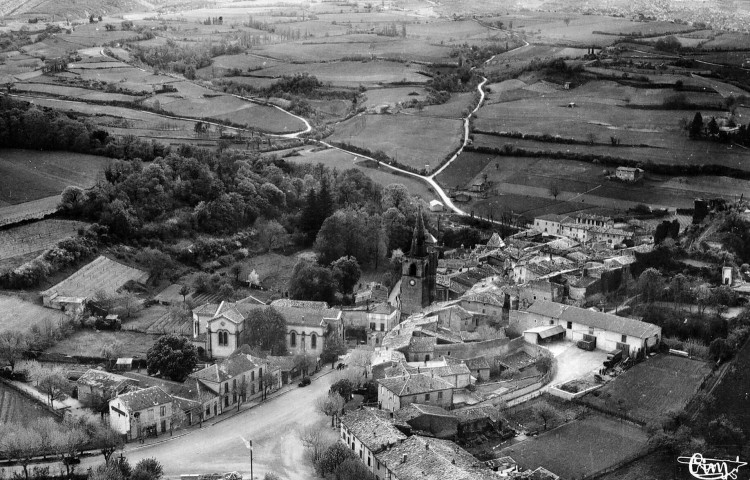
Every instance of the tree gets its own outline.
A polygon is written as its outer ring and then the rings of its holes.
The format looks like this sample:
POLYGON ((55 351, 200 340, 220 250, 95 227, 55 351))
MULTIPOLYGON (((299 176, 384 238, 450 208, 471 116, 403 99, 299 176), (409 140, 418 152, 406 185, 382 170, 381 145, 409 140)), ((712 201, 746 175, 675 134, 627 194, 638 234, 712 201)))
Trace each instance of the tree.
POLYGON ((74 470, 76 464, 74 462, 80 452, 88 441, 87 433, 79 427, 68 422, 64 427, 55 431, 50 437, 52 451, 59 456, 66 469, 67 476, 70 477, 74 470))
POLYGON ((277 384, 277 377, 271 373, 267 368, 261 377, 260 382, 261 380, 261 386, 263 390, 263 400, 267 399, 267 395, 277 384))
POLYGON ((158 250, 150 248, 147 248, 140 251, 136 256, 136 262, 146 267, 151 275, 151 280, 156 283, 160 280, 165 271, 173 268, 173 261, 168 255, 158 250))
POLYGON ((701 138, 703 131, 703 120, 702 116, 700 112, 696 112, 693 120, 690 124, 689 129, 689 138, 701 138))
POLYGON ((287 232, 284 228, 278 221, 274 220, 258 219, 255 224, 258 236, 258 241, 264 251, 269 252, 284 245, 287 232))
POLYGON ((307 450, 313 464, 317 464, 317 463, 328 445, 324 435, 324 430, 316 425, 311 425, 302 428, 299 432, 300 439, 303 445, 307 450))
POLYGON ((239 282, 240 278, 241 273, 242 275, 243 269, 243 265, 240 263, 235 263, 230 267, 229 272, 234 278, 235 280, 239 282))
POLYGON ((197 362, 197 352, 195 346, 185 337, 170 334, 170 335, 161 336, 151 348, 147 351, 147 371, 149 375, 159 374, 167 377, 173 380, 179 381, 185 378, 188 374, 192 372, 197 362))
POLYGON ((535 363, 536 369, 543 375, 547 373, 551 370, 553 362, 551 358, 547 356, 541 356, 535 363))
POLYGON ((59 367, 53 367, 51 368, 40 368, 36 373, 37 389, 46 395, 51 406, 53 406, 53 402, 62 398, 65 396, 65 392, 70 389, 64 370, 59 367))
POLYGON ((333 368, 333 364, 338 360, 339 356, 345 354, 347 349, 342 340, 338 335, 331 333, 326 338, 325 344, 320 356, 321 362, 326 363, 331 362, 333 368))
POLYGON ((13 372, 17 361, 21 358, 23 353, 28 347, 28 341, 24 333, 20 331, 10 330, 0 332, 0 357, 7 361, 11 368, 11 372, 13 372))
POLYGON ((189 293, 190 295, 190 288, 186 285, 182 285, 179 291, 179 293, 183 298, 183 303, 186 302, 186 297, 189 293))
POLYGON ((132 29, 134 25, 132 21, 128 20, 126 20, 121 22, 121 26, 122 30, 127 31, 131 30, 132 29))
POLYGON ((86 480, 127 480, 119 467, 116 463, 111 464, 105 463, 97 466, 91 470, 86 480))
POLYGON ((352 208, 344 208, 336 211, 324 221, 318 233, 314 246, 321 264, 327 265, 344 256, 353 256, 360 262, 364 263, 369 259, 368 242, 367 235, 371 233, 366 230, 366 221, 369 214, 365 211, 352 208))
POLYGON ((13 458, 22 466, 25 478, 29 480, 28 466, 36 455, 40 454, 39 446, 41 442, 40 434, 36 430, 19 425, 13 424, 6 424, 4 429, 0 430, 0 449, 3 453, 5 458, 13 458))
POLYGON ((316 401, 316 407, 319 412, 331 417, 331 428, 335 427, 335 419, 336 417, 342 409, 345 403, 345 399, 335 392, 330 392, 325 396, 319 397, 316 401))
POLYGON ((552 197, 556 200, 557 197, 560 193, 560 188, 557 182, 553 182, 549 187, 549 192, 552 197))
POLYGON ((332 384, 329 390, 330 393, 336 393, 342 397, 346 401, 351 400, 353 391, 355 386, 350 380, 346 379, 341 379, 332 384))
POLYGON ((131 476, 131 480, 159 480, 163 475, 163 466, 154 458, 146 458, 139 461, 136 465, 131 476))
POLYGON ((710 343, 709 348, 709 353, 712 358, 717 361, 725 361, 729 359, 735 353, 731 346, 725 339, 721 338, 716 338, 710 343))
POLYGON ((724 413, 717 418, 709 422, 706 431, 706 439, 708 443, 717 447, 736 447, 739 454, 745 444, 745 436, 741 428, 735 425, 724 413))
POLYGON ((637 282, 637 290, 639 294, 646 297, 647 303, 651 303, 660 295, 663 286, 662 277, 659 271, 653 268, 648 268, 641 273, 637 282))
POLYGON ((355 459, 355 455, 351 449, 341 442, 335 442, 324 451, 316 465, 316 469, 319 475, 324 477, 335 472, 337 468, 347 460, 351 459, 355 459))
POLYGON ((334 471, 334 477, 338 480, 375 480, 375 475, 366 467, 362 461, 354 458, 350 458, 343 461, 334 471))
POLYGON ((321 301, 332 303, 335 299, 335 295, 337 288, 336 282, 331 271, 328 269, 302 260, 295 268, 289 284, 289 295, 291 299, 304 300, 321 301))
POLYGON ((104 457, 105 465, 108 465, 113 454, 118 450, 124 447, 123 437, 117 432, 107 423, 97 421, 95 433, 92 440, 104 457))
POLYGON ((549 421, 556 417, 556 411, 552 407, 545 403, 541 403, 534 406, 532 410, 533 414, 539 421, 543 422, 545 431, 547 430, 547 426, 549 421))
POLYGON ((287 351, 286 344, 287 327, 285 318, 277 311, 272 307, 261 307, 250 311, 244 321, 244 330, 241 335, 240 339, 241 343, 246 343, 251 347, 256 347, 261 350, 269 352, 273 355, 285 355, 287 351))
POLYGON ((187 416, 182 409, 177 407, 177 405, 173 404, 172 412, 170 418, 169 428, 170 430, 170 436, 172 436, 174 430, 183 427, 187 422, 187 416))
POLYGON ((317 365, 317 361, 312 355, 306 354, 299 354, 294 356, 293 360, 294 362, 295 368, 299 369, 303 377, 307 376, 311 370, 315 369, 317 365))
POLYGON ((235 289, 228 283, 223 283, 219 288, 218 294, 220 298, 224 301, 232 301, 236 294, 235 289))
POLYGON ((354 287, 357 283, 361 275, 361 270, 359 264, 355 258, 351 256, 346 257, 342 257, 331 264, 331 267, 334 277, 338 283, 340 292, 344 294, 348 294, 352 293, 354 287))

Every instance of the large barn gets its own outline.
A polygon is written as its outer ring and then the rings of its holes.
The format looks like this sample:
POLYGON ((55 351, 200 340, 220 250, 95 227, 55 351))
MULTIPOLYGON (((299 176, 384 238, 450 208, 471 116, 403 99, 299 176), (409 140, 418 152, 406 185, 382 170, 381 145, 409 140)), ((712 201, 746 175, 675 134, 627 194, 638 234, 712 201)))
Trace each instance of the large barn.
POLYGON ((538 300, 524 311, 511 311, 509 327, 514 330, 523 333, 526 340, 531 343, 541 343, 552 336, 561 336, 571 341, 588 340, 595 340, 597 349, 608 351, 615 350, 622 350, 624 355, 634 356, 642 352, 648 351, 660 344, 662 333, 661 327, 650 323, 596 311, 548 301, 538 300))

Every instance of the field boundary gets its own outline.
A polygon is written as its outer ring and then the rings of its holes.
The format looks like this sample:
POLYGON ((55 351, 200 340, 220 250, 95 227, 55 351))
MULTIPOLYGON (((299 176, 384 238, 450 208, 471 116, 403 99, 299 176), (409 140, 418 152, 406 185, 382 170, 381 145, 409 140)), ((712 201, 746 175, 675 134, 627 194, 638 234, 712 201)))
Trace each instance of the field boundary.
POLYGON ((45 402, 40 401, 40 400, 23 389, 18 387, 18 386, 4 378, 0 378, 0 382, 2 382, 6 387, 10 388, 47 409, 51 413, 60 418, 64 418, 65 410, 57 410, 55 409, 45 402))

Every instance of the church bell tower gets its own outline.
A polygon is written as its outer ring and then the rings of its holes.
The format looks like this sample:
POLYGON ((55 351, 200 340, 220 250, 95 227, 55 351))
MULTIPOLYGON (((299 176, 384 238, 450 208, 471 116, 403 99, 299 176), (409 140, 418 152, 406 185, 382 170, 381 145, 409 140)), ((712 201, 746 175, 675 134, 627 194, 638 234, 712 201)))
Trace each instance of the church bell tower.
POLYGON ((401 313, 408 315, 418 312, 425 307, 429 305, 435 300, 436 278, 438 254, 427 247, 427 233, 424 226, 421 207, 420 206, 413 235, 411 248, 408 254, 403 257, 402 264, 402 272, 400 292, 401 313))

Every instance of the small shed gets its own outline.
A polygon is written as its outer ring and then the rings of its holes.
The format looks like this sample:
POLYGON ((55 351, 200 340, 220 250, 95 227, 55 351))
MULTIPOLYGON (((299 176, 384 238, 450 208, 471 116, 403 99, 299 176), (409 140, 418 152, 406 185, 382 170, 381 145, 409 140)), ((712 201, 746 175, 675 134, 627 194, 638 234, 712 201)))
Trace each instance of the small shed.
POLYGON ((548 343, 555 340, 560 340, 564 338, 565 334, 565 329, 560 325, 545 325, 547 326, 534 327, 523 332, 524 338, 527 343, 535 344, 548 343))
POLYGON ((133 358, 128 358, 122 357, 124 358, 118 358, 115 365, 115 370, 120 371, 128 371, 132 370, 133 358))
POLYGON ((440 212, 444 211, 444 204, 441 202, 437 200, 431 200, 429 206, 430 204, 430 211, 435 212, 440 212))

